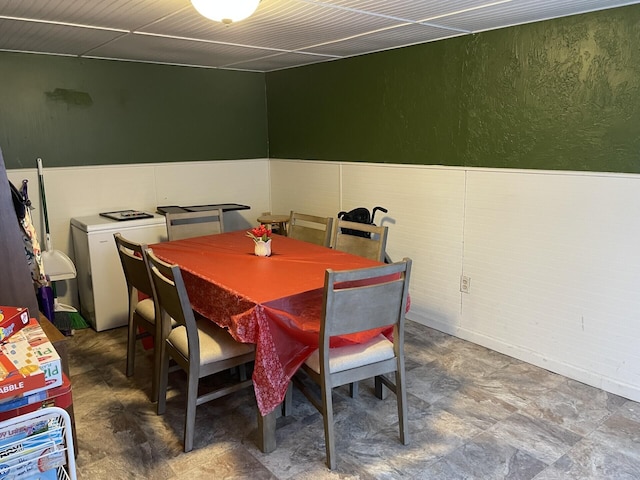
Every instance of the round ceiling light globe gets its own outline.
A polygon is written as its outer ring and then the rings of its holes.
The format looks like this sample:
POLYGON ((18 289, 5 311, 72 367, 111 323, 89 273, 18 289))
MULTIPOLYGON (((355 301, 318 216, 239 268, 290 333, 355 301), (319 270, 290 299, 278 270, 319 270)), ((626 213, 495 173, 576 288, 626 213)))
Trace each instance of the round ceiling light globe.
POLYGON ((260 0, 190 0, 194 7, 200 14, 209 19, 227 24, 240 21, 245 19, 252 15, 258 7, 260 0))

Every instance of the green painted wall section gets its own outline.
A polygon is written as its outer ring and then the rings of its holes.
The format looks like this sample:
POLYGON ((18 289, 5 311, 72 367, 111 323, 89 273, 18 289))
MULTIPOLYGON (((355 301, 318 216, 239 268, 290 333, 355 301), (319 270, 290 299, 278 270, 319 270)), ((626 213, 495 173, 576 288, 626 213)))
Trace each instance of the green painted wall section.
POLYGON ((0 144, 8 168, 35 168, 36 157, 43 157, 46 167, 254 158, 264 158, 268 155, 265 77, 262 73, 242 72, 11 53, 0 53, 0 144))
POLYGON ((640 173, 640 5, 626 7, 494 31, 333 62, 268 73, 266 77, 269 127, 270 157, 394 163, 626 172, 640 173))

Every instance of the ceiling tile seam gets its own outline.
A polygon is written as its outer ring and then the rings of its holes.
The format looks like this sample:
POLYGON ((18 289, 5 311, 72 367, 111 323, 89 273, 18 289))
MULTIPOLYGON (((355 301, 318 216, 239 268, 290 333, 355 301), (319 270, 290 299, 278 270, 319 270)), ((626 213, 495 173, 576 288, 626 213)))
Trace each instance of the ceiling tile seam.
MULTIPOLYGON (((357 13, 369 16, 382 18, 399 22, 405 25, 408 24, 419 24, 436 27, 447 30, 452 30, 467 33, 471 33, 467 30, 452 27, 450 27, 443 25, 427 23, 431 19, 419 20, 417 21, 380 13, 353 8, 340 5, 328 4, 324 2, 315 0, 301 0, 301 1, 322 6, 331 9, 348 11, 353 13, 357 13)), ((512 0, 502 0, 503 2, 512 0)))
POLYGON ((125 33, 129 33, 129 30, 108 27, 104 27, 64 22, 46 20, 27 18, 19 17, 15 17, 0 15, 0 20, 11 20, 23 22, 44 24, 51 25, 71 27, 87 29, 104 31, 125 33))
POLYGON ((139 26, 133 29, 132 32, 138 31, 144 28, 146 28, 168 19, 188 9, 193 8, 189 5, 181 8, 173 12, 159 17, 152 21, 145 24, 139 26))
POLYGON ((89 49, 83 52, 78 56, 84 57, 91 53, 90 52, 94 51, 99 48, 103 47, 120 39, 126 36, 132 35, 131 34, 131 32, 125 32, 113 38, 105 41, 98 45, 96 45, 89 49))
POLYGON ((73 58, 77 58, 79 56, 76 54, 72 54, 52 52, 35 51, 15 49, 0 48, 0 52, 16 53, 29 54, 53 56, 69 57, 73 58))
POLYGON ((473 33, 477 33, 477 31, 452 27, 446 25, 441 23, 433 23, 433 20, 436 20, 450 17, 486 8, 495 6, 513 1, 514 0, 500 0, 486 4, 459 10, 436 16, 426 18, 416 22, 417 23, 443 29, 452 30, 468 34, 473 33))
POLYGON ((472 7, 432 17, 425 18, 420 22, 430 22, 438 19, 445 18, 460 14, 465 13, 503 4, 512 2, 514 0, 497 0, 499 1, 492 2, 487 4, 479 5, 472 7))
POLYGON ((251 59, 243 60, 235 62, 225 64, 225 66, 229 66, 240 65, 254 62, 263 60, 267 60, 282 56, 288 54, 305 55, 311 57, 319 57, 328 58, 332 60, 338 60, 346 57, 345 56, 337 55, 320 54, 316 54, 311 52, 295 51, 285 51, 287 52, 277 53, 272 55, 268 55, 251 59))
MULTIPOLYGON (((311 47, 304 47, 300 49, 281 49, 273 47, 264 47, 253 45, 238 44, 236 43, 186 37, 177 36, 135 31, 130 33, 137 35, 157 37, 171 39, 190 41, 198 43, 203 43, 226 46, 230 46, 250 49, 255 50, 262 50, 270 52, 274 52, 274 55, 282 54, 291 53, 297 53, 311 56, 329 58, 342 58, 342 56, 338 55, 318 53, 302 51, 305 49, 311 47)), ((267 58, 273 55, 268 55, 270 56, 260 58, 267 58)))
MULTIPOLYGON (((88 59, 100 60, 117 61, 133 63, 139 63, 161 65, 175 66, 184 67, 195 68, 218 69, 225 68, 220 66, 215 66, 199 64, 193 64, 172 62, 162 61, 157 61, 138 59, 130 59, 126 58, 114 57, 91 55, 89 55, 82 57, 88 59)), ((250 71, 261 72, 258 70, 254 70, 244 69, 244 71, 250 71)), ((238 68, 233 70, 239 70, 238 68)))
POLYGON ((203 43, 230 46, 271 51, 276 52, 282 52, 286 53, 291 51, 289 50, 276 48, 274 47, 266 47, 251 45, 240 44, 229 42, 225 42, 213 40, 195 38, 191 37, 186 37, 164 34, 137 31, 133 31, 132 34, 137 35, 161 38, 170 39, 190 41, 198 43, 203 43))
MULTIPOLYGON (((296 52, 329 45, 337 43, 345 42, 345 41, 368 36, 378 33, 386 31, 404 27, 408 25, 422 25, 419 23, 412 22, 412 23, 389 26, 345 37, 338 39, 307 46, 294 50, 296 52)), ((445 30, 449 30, 458 34, 473 33, 467 30, 451 29, 445 28, 445 30)), ((425 43, 425 41, 418 41, 410 44, 416 44, 425 43)), ((403 45, 399 47, 395 46, 389 49, 400 48, 407 45, 403 45)), ((367 51, 367 53, 371 53, 374 51, 367 51)), ((344 58, 344 56, 339 56, 340 58, 344 58)))

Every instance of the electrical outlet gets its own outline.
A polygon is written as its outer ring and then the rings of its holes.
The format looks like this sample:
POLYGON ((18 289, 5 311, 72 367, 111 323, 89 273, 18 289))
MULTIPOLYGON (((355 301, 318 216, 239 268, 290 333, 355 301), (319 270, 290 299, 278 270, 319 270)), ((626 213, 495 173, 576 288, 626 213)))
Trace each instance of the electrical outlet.
POLYGON ((460 292, 465 293, 470 293, 470 286, 471 278, 467 276, 463 275, 462 275, 460 279, 460 292))

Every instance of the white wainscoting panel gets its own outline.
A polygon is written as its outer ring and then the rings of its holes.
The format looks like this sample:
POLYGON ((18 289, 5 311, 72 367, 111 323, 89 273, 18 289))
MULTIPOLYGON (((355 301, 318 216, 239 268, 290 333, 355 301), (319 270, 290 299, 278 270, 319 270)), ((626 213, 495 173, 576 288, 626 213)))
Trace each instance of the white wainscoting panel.
POLYGON ((292 210, 312 215, 336 217, 339 209, 340 189, 340 165, 332 162, 321 162, 272 159, 270 163, 271 175, 271 201, 273 214, 289 214, 292 210))
MULTIPOLYGON (((270 209, 269 190, 269 162, 266 158, 249 160, 147 164, 48 168, 45 161, 44 173, 48 214, 53 247, 64 252, 74 260, 74 254, 69 219, 103 212, 125 209, 134 209, 154 212, 157 206, 170 204, 185 205, 216 203, 239 203, 251 206, 251 210, 225 213, 225 228, 230 231, 255 226, 260 212, 270 209)), ((42 213, 37 172, 34 159, 34 169, 15 169, 7 171, 9 179, 18 187, 24 178, 29 180, 29 196, 35 208, 33 215, 37 230, 43 242, 45 229, 40 220, 42 213)), ((78 296, 75 281, 57 282, 60 301, 78 307, 78 296)))
POLYGON ((479 171, 469 170, 467 174, 467 203, 465 225, 464 273, 472 279, 470 293, 462 296, 462 321, 459 334, 495 349, 596 386, 636 399, 640 399, 640 330, 637 325, 640 314, 640 250, 637 245, 640 234, 640 177, 630 175, 604 175, 558 172, 479 171))
MULTIPOLYGON (((376 222, 390 226, 388 252, 392 258, 412 257, 415 263, 411 286, 412 306, 409 318, 588 384, 640 401, 640 295, 636 292, 640 282, 640 175, 575 172, 559 172, 328 162, 329 168, 340 164, 339 192, 340 210, 381 205, 390 211, 386 216, 377 215, 376 222), (460 293, 460 275, 471 278, 469 293, 460 293)), ((272 197, 282 200, 283 177, 289 182, 292 176, 314 179, 323 162, 299 162, 272 160, 272 197)), ((309 202, 307 188, 287 190, 286 201, 292 204, 309 202)), ((321 188, 330 190, 325 177, 321 188)))
POLYGON ((251 210, 245 210, 225 213, 225 231, 232 231, 244 229, 256 226, 258 217, 262 212, 270 209, 269 192, 269 161, 262 159, 250 160, 177 163, 166 163, 156 165, 155 171, 157 187, 157 205, 196 205, 218 203, 237 203, 251 206, 251 210))
POLYGON ((411 318, 438 321, 452 329, 459 322, 460 306, 459 284, 462 267, 464 196, 464 170, 459 169, 432 167, 427 168, 402 165, 358 164, 351 163, 342 165, 342 201, 341 210, 347 211, 359 207, 366 207, 371 211, 376 205, 388 209, 387 215, 378 211, 373 219, 376 224, 389 227, 387 251, 392 260, 399 260, 406 256, 413 259, 411 286, 411 318))

